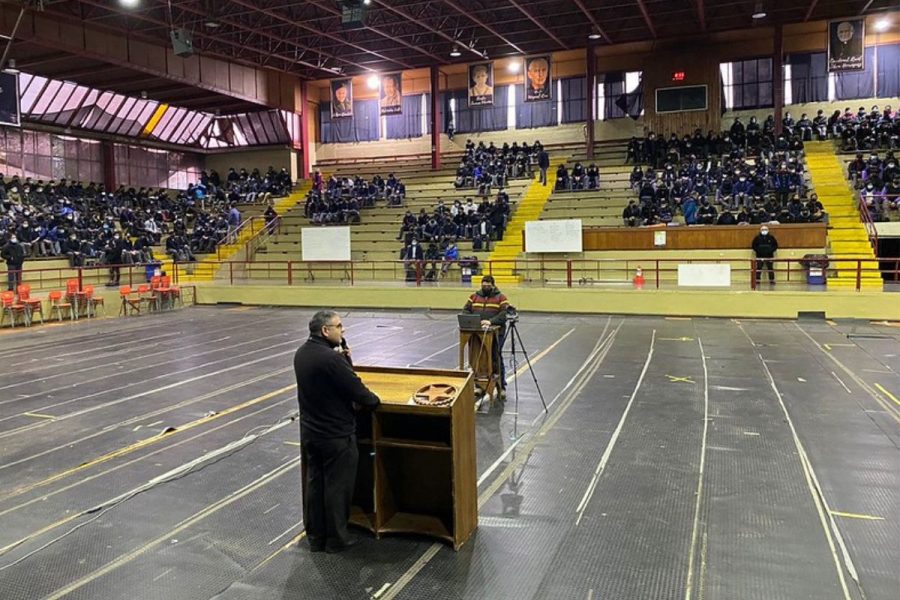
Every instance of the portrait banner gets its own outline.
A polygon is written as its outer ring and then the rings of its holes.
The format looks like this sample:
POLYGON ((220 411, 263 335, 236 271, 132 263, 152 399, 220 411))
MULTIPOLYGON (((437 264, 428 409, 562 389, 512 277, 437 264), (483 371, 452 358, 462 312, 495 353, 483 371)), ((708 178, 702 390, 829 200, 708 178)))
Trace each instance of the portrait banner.
POLYGON ((353 117, 353 111, 352 84, 352 79, 348 78, 344 79, 330 80, 331 94, 331 117, 336 118, 353 117))
POLYGON ((472 64, 468 66, 468 107, 492 106, 494 103, 494 83, 493 62, 486 62, 472 64))
POLYGON ((402 114, 402 77, 401 73, 384 74, 381 80, 380 107, 380 115, 385 116, 402 114))
POLYGON ((0 124, 6 125, 17 126, 21 125, 18 82, 18 76, 12 73, 0 72, 0 124))
POLYGON ((538 56, 526 57, 525 62, 525 85, 524 102, 547 101, 552 99, 552 91, 553 83, 551 73, 551 68, 552 64, 550 55, 542 55, 538 56))
POLYGON ((861 18, 834 20, 828 23, 828 43, 827 56, 828 72, 835 72, 861 71, 865 69, 865 50, 864 46, 865 32, 865 19, 861 18))

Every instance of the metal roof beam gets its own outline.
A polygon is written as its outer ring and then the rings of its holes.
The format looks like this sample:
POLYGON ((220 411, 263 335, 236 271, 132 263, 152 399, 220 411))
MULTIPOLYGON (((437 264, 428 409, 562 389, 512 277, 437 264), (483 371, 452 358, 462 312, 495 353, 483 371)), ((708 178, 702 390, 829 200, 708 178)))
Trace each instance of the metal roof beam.
POLYGON ((542 23, 532 15, 520 4, 514 0, 509 0, 510 3, 546 34, 564 49, 569 49, 569 46, 566 44, 542 23))
POLYGON ((809 7, 805 15, 804 20, 804 21, 808 21, 812 15, 812 14, 816 7, 818 2, 818 0, 811 0, 809 7))
MULTIPOLYGON (((444 64, 448 64, 449 61, 430 52, 419 46, 406 42, 399 37, 390 34, 370 25, 365 25, 364 29, 375 33, 385 38, 396 42, 408 48, 416 51, 444 64)), ((334 15, 339 16, 343 15, 340 11, 318 0, 309 0, 310 3, 334 15)))
POLYGON ((657 34, 653 23, 650 17, 649 13, 643 0, 637 0, 638 6, 642 14, 646 24, 653 38, 657 38, 657 34))
POLYGON ((443 3, 452 8, 457 12, 478 25, 483 29, 487 31, 521 54, 527 54, 524 50, 506 38, 492 27, 474 15, 469 11, 467 11, 453 0, 443 0, 443 3))
POLYGON ((393 13, 405 19, 454 44, 458 43, 463 48, 475 54, 480 58, 485 59, 486 55, 480 51, 469 47, 443 32, 432 27, 420 19, 402 10, 389 5, 385 0, 374 0, 375 3, 393 13))
MULTIPOLYGON (((258 7, 243 0, 230 0, 234 3, 248 9, 255 9, 272 18, 308 31, 317 35, 323 36, 377 57, 405 68, 410 69, 414 68, 412 65, 389 57, 380 53, 376 52, 327 32, 310 27, 299 21, 295 21, 283 16, 271 9, 258 7)), ((369 70, 361 65, 355 63, 354 66, 369 70)), ((338 57, 331 57, 340 60, 338 57)))
POLYGON ((704 0, 696 0, 696 7, 699 21, 702 31, 706 31, 707 26, 706 21, 705 9, 704 0))
POLYGON ((574 0, 574 2, 578 7, 590 21, 594 30, 602 36, 608 43, 612 43, 612 39, 604 31, 600 26, 596 19, 584 3, 583 0, 574 0))

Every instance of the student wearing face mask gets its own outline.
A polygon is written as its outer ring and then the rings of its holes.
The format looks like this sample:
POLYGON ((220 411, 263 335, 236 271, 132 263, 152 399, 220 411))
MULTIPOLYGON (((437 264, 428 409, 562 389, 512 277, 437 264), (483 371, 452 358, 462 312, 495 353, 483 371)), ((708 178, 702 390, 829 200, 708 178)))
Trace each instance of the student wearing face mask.
POLYGON ((500 381, 500 399, 506 399, 506 391, 505 370, 502 359, 502 347, 505 340, 507 315, 509 304, 507 297, 496 287, 494 277, 486 274, 481 281, 481 286, 479 290, 471 294, 462 311, 481 315, 481 326, 487 328, 494 326, 500 326, 493 347, 493 358, 494 374, 499 373, 500 381))
POLYGON ((760 284, 761 274, 763 269, 767 269, 769 281, 770 285, 775 285, 775 276, 773 268, 773 259, 778 249, 778 242, 774 235, 770 234, 768 226, 764 225, 760 229, 760 233, 755 237, 752 243, 752 248, 755 254, 756 260, 756 284, 760 284))
POLYGON ((22 269, 26 254, 24 248, 14 233, 0 251, 0 256, 6 262, 8 282, 8 291, 15 291, 22 281, 22 269))

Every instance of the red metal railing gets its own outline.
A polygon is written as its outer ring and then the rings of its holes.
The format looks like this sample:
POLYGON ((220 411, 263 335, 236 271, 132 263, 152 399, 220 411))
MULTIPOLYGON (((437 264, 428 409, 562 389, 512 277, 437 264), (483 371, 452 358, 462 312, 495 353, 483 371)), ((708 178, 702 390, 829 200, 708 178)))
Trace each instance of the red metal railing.
MULTIPOLYGON (((523 285, 541 287, 600 287, 623 288, 632 287, 637 268, 642 268, 645 289, 677 289, 679 264, 730 263, 731 289, 756 289, 757 262, 753 259, 705 259, 683 258, 647 259, 542 259, 479 261, 477 270, 468 260, 452 261, 431 260, 419 261, 214 261, 203 263, 173 263, 171 275, 174 283, 207 279, 234 285, 259 284, 294 285, 331 285, 364 286, 372 284, 408 284, 420 287, 436 286, 456 287, 469 286, 483 274, 513 274, 523 285)), ((64 288, 67 280, 77 279, 80 285, 104 286, 110 279, 110 265, 75 267, 32 268, 27 262, 21 277, 36 290, 64 288)), ((884 274, 894 281, 900 273, 900 259, 881 260, 881 267, 869 257, 841 259, 829 258, 827 272, 833 274, 838 267, 843 272, 853 272, 854 289, 861 290, 863 280, 884 274)), ((818 289, 808 287, 807 275, 809 260, 801 258, 773 259, 778 284, 794 290, 818 289)), ((120 265, 120 284, 133 286, 148 281, 148 264, 120 265)), ((8 270, 0 270, 0 284, 7 280, 8 270)), ((768 281, 768 273, 764 273, 764 281, 768 281)))
POLYGON ((866 201, 861 197, 858 202, 858 206, 861 220, 867 232, 874 253, 877 257, 879 250, 877 229, 873 220, 866 201))

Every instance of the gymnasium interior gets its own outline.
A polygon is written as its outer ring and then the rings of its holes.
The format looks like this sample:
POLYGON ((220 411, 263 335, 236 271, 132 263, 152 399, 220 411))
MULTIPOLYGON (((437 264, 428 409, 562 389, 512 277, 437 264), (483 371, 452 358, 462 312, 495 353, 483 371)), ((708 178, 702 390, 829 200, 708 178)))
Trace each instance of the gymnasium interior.
POLYGON ((3 0, 0 8, 0 258, 0 471, 0 599, 280 599, 893 600, 900 596, 900 286, 900 11, 892 0, 508 0, 3 0), (355 412, 359 456, 349 520, 357 544, 342 551, 314 552, 304 521, 309 457, 301 433, 294 356, 322 309, 340 318, 355 372, 383 404, 355 412), (464 317, 490 281, 499 323, 468 326, 464 317))

